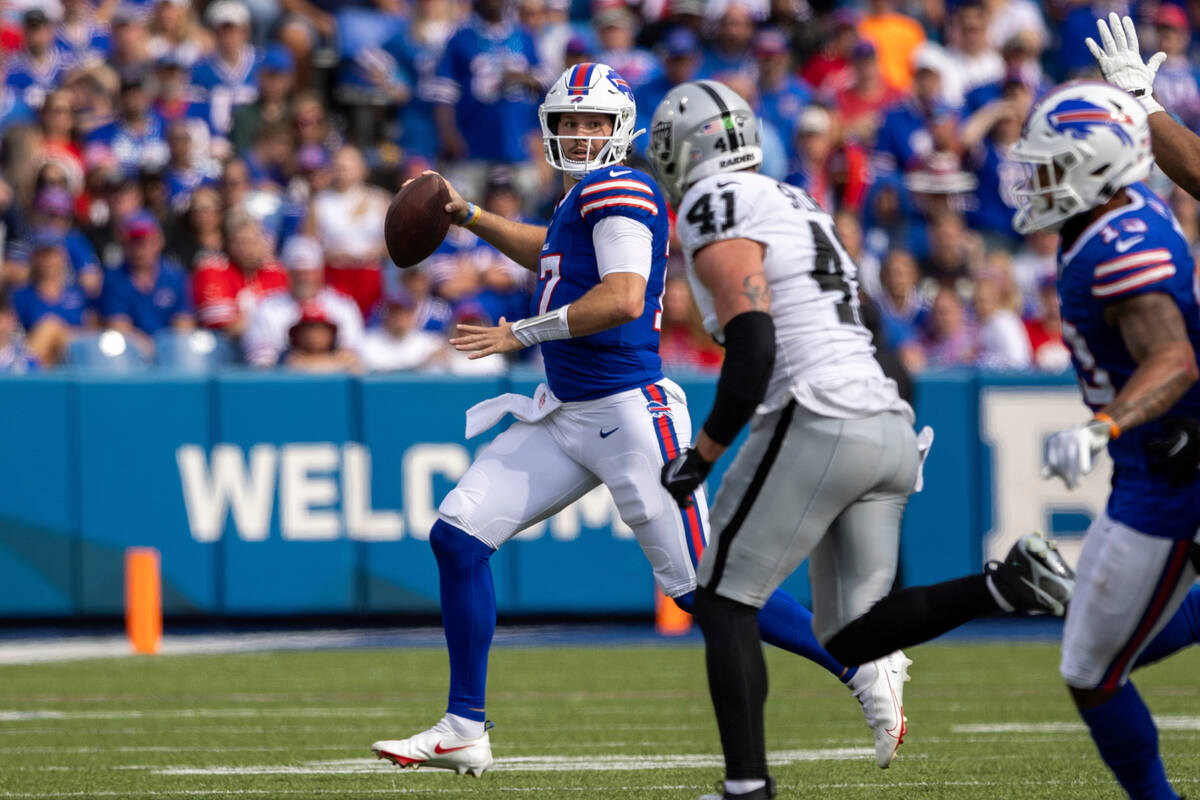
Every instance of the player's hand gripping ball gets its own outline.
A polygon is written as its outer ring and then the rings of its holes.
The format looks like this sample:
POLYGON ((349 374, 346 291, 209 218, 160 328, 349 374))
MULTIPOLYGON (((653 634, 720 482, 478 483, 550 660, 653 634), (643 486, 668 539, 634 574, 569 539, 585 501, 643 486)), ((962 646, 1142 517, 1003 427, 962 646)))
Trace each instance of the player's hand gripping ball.
POLYGON ((437 174, 427 173, 405 183, 390 203, 385 220, 385 242, 390 257, 398 267, 407 268, 419 263, 430 256, 443 241, 451 223, 451 215, 444 210, 451 198, 446 182, 437 174))

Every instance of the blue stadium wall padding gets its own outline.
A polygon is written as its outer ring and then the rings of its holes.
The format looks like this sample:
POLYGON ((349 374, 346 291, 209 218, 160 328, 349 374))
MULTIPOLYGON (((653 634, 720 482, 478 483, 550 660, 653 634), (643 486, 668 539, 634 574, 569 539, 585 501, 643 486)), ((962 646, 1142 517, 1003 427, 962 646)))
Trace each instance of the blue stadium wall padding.
MULTIPOLYGON (((463 414, 474 402, 505 391, 530 393, 541 377, 531 371, 490 378, 454 378, 424 375, 320 376, 228 370, 210 375, 147 373, 108 377, 81 372, 0 378, 0 510, 0 617, 12 619, 121 614, 123 602, 123 552, 128 546, 152 546, 161 550, 166 614, 255 615, 377 613, 437 613, 437 570, 426 540, 439 502, 478 451, 503 427, 465 442, 463 414)), ((917 381, 917 425, 932 424, 938 435, 925 471, 926 489, 910 501, 902 539, 902 581, 908 585, 944 580, 980 569, 994 513, 992 465, 1005 437, 986 446, 981 436, 981 398, 996 388, 1041 402, 1054 397, 1060 414, 1074 414, 1069 377, 995 376, 967 371, 930 374, 917 381)), ((500 613, 650 613, 654 582, 639 547, 602 490, 502 548, 492 559, 500 613)), ((716 392, 712 376, 675 377, 688 393, 694 429, 700 426, 716 392)), ((1088 517, 1070 497, 1047 502, 1042 517, 1067 531, 1085 527, 1088 517)), ((807 604, 810 588, 806 566, 783 586, 807 604)), ((728 455, 713 469, 710 497, 732 457, 728 455)))

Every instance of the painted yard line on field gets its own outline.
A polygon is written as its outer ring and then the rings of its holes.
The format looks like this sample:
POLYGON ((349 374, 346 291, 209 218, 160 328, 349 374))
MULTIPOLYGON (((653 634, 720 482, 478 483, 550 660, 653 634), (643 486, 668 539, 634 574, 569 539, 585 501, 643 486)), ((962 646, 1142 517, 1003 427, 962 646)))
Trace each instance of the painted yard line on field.
MULTIPOLYGON (((1075 733, 1087 732, 1087 727, 1081 722, 1052 722, 1034 723, 1017 722, 1011 723, 962 724, 951 726, 954 733, 975 734, 1075 733)), ((1200 716, 1176 715, 1156 715, 1154 719, 1160 731, 1193 731, 1200 730, 1200 716)))
MULTIPOLYGON (((660 769, 709 769, 721 767, 724 763, 720 756, 711 754, 670 754, 666 755, 606 755, 568 756, 546 755, 502 757, 490 769, 494 772, 630 771, 660 769)), ((319 761, 298 765, 225 766, 201 767, 145 767, 157 775, 171 776, 188 775, 313 775, 391 773, 397 769, 390 762, 356 758, 327 761, 319 761)), ((780 765, 801 762, 861 759, 875 754, 872 748, 835 748, 777 751, 768 754, 769 763, 780 765)))
MULTIPOLYGON (((139 798, 214 796, 242 797, 251 796, 334 795, 345 798, 362 796, 419 794, 425 796, 432 794, 462 794, 462 788, 433 788, 425 785, 418 787, 357 788, 265 789, 210 789, 91 791, 63 792, 0 792, 0 798, 16 800, 53 800, 57 798, 100 798, 104 797, 139 798)), ((955 781, 891 781, 813 784, 803 787, 810 790, 849 789, 857 788, 891 790, 946 787, 950 786, 980 788, 1048 785, 1092 786, 1111 786, 1111 780, 1106 778, 1091 780, 955 781)), ((489 787, 487 791, 498 793, 550 793, 587 792, 592 793, 674 791, 704 788, 692 784, 682 785, 669 785, 581 787, 547 786, 515 787, 489 787)), ((1200 779, 1172 778, 1175 784, 1198 784, 1200 779)))

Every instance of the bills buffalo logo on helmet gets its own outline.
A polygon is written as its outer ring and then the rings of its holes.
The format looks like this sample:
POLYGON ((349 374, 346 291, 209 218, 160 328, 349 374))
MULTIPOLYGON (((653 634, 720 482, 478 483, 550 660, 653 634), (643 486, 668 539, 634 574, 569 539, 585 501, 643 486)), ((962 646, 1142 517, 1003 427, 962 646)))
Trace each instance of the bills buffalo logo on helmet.
POLYGON ((1096 126, 1106 126, 1116 134, 1124 145, 1133 145, 1132 138, 1121 123, 1128 124, 1133 120, 1126 114, 1118 110, 1104 107, 1079 99, 1067 99, 1046 116, 1053 129, 1077 139, 1085 139, 1089 137, 1096 126))

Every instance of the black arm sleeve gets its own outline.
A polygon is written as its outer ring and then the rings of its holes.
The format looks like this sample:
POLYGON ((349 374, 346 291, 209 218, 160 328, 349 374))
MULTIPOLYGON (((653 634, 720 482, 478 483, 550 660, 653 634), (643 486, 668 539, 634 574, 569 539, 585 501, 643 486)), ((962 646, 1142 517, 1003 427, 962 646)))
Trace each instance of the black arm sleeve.
POLYGON ((772 317, 767 312, 749 311, 736 315, 724 327, 726 353, 719 378, 716 398, 712 409, 703 426, 704 432, 716 443, 726 447, 730 445, 764 398, 773 370, 775 358, 775 331, 772 317))

